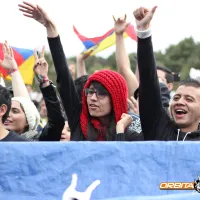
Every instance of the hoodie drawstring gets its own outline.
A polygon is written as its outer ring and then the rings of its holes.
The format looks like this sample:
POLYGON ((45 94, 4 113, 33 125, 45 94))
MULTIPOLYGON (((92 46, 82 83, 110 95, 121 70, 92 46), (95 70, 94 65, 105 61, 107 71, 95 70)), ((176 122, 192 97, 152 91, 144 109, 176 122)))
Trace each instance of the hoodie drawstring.
POLYGON ((178 129, 177 140, 178 141, 180 130, 181 129, 178 129))
POLYGON ((185 138, 184 136, 183 140, 184 142, 188 134, 191 134, 191 132, 187 132, 189 133, 186 133, 185 138))
MULTIPOLYGON (((191 134, 191 132, 187 132, 183 139, 184 142, 188 134, 191 134)), ((178 129, 177 140, 178 142, 180 131, 180 129, 178 129)))

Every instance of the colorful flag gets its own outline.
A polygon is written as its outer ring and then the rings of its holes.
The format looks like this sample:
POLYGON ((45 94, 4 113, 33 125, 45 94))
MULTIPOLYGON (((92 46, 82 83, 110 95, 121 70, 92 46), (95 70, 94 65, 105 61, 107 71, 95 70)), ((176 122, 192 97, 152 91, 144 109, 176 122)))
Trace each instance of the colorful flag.
MULTIPOLYGON (((94 55, 99 52, 102 51, 107 48, 115 44, 116 42, 116 36, 114 30, 114 28, 111 29, 106 33, 104 35, 92 38, 89 38, 84 36, 79 33, 75 27, 74 25, 73 27, 74 31, 79 38, 82 42, 85 47, 85 51, 82 53, 86 53, 92 50, 93 50, 91 54, 90 54, 91 56, 94 55)), ((130 37, 132 39, 136 41, 137 41, 137 38, 135 30, 133 25, 129 24, 125 32, 124 33, 124 38, 130 37)))
MULTIPOLYGON (((33 68, 35 60, 34 59, 34 52, 33 50, 20 48, 12 47, 14 55, 14 57, 16 61, 20 72, 25 84, 32 85, 34 76, 34 73, 33 68)), ((1 66, 0 67, 0 75, 4 78, 8 80, 11 80, 11 77, 7 74, 5 69, 1 66)), ((4 55, 2 49, 2 43, 0 43, 0 59, 2 60, 4 59, 4 55)))

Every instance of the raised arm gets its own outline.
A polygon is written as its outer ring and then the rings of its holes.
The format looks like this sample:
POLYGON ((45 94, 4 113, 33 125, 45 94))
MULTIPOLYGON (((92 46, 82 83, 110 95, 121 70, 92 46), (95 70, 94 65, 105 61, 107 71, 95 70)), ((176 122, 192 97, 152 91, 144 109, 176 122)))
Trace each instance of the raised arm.
POLYGON ((62 130, 64 126, 64 119, 62 115, 60 104, 54 87, 50 82, 48 76, 48 64, 45 59, 44 54, 45 56, 45 51, 43 46, 41 57, 39 58, 35 50, 34 54, 35 60, 35 64, 34 69, 36 77, 40 86, 40 88, 44 98, 47 110, 48 123, 47 124, 43 129, 39 139, 41 141, 60 141, 61 135, 62 130))
POLYGON ((12 48, 11 48, 7 42, 6 40, 2 45, 3 47, 4 61, 0 60, 0 64, 5 70, 6 68, 7 73, 12 77, 12 86, 15 98, 16 97, 23 97, 31 99, 30 98, 30 97, 23 80, 19 71, 18 68, 17 64, 15 60, 12 48))
POLYGON ((164 110, 161 99, 160 93, 160 89, 156 70, 156 66, 151 38, 151 32, 149 28, 150 22, 153 17, 156 7, 150 10, 142 7, 133 12, 136 20, 138 40, 138 48, 137 53, 140 82, 139 93, 139 104, 140 116, 142 128, 144 135, 145 140, 152 140, 157 138, 156 132, 152 131, 161 116, 164 110))
POLYGON ((135 75, 131 69, 130 62, 128 55, 126 52, 123 35, 126 29, 129 24, 126 21, 126 14, 124 19, 117 18, 119 19, 116 20, 113 16, 115 23, 115 27, 114 25, 116 36, 116 53, 115 51, 116 59, 116 63, 118 68, 118 72, 124 77, 127 82, 128 88, 128 92, 129 98, 133 95, 134 91, 138 88, 138 83, 137 79, 135 75))
POLYGON ((30 3, 24 2, 24 4, 20 5, 19 4, 20 9, 24 14, 24 15, 28 17, 33 18, 37 21, 42 24, 46 27, 49 45, 53 60, 57 76, 57 82, 58 90, 60 94, 66 114, 68 118, 68 121, 70 129, 73 135, 73 131, 76 128, 81 110, 81 103, 78 96, 74 83, 69 70, 66 59, 60 39, 55 25, 44 10, 40 7, 38 5, 36 6, 30 3))
POLYGON ((94 50, 92 50, 87 53, 86 54, 82 53, 77 56, 76 59, 77 74, 77 78, 78 78, 84 75, 87 75, 86 67, 85 65, 85 61, 89 56, 92 52, 94 50))

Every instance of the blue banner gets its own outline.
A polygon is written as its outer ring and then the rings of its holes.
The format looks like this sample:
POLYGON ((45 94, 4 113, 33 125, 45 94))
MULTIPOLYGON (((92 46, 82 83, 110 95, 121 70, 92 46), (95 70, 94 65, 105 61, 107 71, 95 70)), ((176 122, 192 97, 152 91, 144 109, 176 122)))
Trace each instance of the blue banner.
POLYGON ((99 182, 91 193, 91 199, 104 199, 123 200, 134 199, 138 200, 145 199, 177 199, 181 200, 200 198, 200 194, 195 194, 194 191, 181 190, 160 190, 159 186, 161 182, 193 182, 200 173, 200 164, 199 160, 200 150, 200 142, 128 142, 66 142, 54 143, 48 142, 44 143, 40 142, 19 143, 15 142, 4 143, 2 142, 0 146, 1 157, 0 162, 0 199, 4 200, 61 200, 64 193, 71 183, 72 179, 72 174, 77 174, 77 182, 76 191, 83 192, 97 180, 101 181, 99 182), (152 196, 160 196, 158 197, 150 197, 152 196), (169 194, 174 196, 168 196, 169 194))

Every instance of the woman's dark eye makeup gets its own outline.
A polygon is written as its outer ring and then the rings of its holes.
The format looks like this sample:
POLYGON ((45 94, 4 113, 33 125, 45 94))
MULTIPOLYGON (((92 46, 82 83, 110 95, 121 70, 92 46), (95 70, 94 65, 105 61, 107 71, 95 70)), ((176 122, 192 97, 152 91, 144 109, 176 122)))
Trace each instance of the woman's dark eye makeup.
POLYGON ((15 113, 20 113, 20 110, 16 108, 12 108, 12 112, 15 113))

